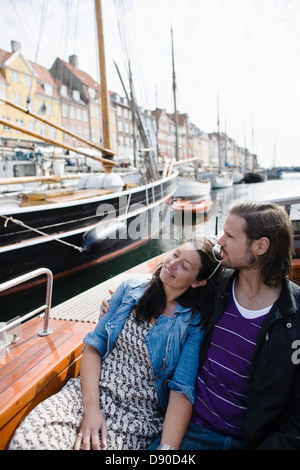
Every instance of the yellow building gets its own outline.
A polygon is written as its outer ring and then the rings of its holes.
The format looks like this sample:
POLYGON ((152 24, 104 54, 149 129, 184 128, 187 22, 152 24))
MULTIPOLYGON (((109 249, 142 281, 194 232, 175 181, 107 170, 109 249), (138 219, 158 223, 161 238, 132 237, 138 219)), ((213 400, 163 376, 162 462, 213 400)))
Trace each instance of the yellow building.
MULTIPOLYGON (((48 70, 41 66, 29 61, 23 56, 19 43, 12 41, 12 51, 8 52, 0 49, 0 96, 15 105, 41 116, 48 121, 61 126, 61 113, 60 100, 55 87, 55 83, 48 70)), ((32 116, 21 111, 0 100, 0 117, 15 125, 19 126, 32 132, 46 137, 57 142, 62 142, 62 133, 51 126, 39 121, 32 116)), ((29 146, 33 142, 37 142, 37 138, 9 127, 9 125, 0 125, 0 136, 2 144, 6 142, 10 145, 25 145, 29 146)))

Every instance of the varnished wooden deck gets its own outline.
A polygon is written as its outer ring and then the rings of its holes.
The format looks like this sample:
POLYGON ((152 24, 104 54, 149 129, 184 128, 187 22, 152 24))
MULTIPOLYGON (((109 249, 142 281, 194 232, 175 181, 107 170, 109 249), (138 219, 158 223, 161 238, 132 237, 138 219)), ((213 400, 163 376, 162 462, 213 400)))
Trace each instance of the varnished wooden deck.
POLYGON ((94 287, 51 309, 50 322, 49 326, 53 331, 50 336, 40 337, 38 334, 42 327, 43 319, 39 317, 29 321, 22 325, 20 338, 14 343, 0 351, 0 449, 6 449, 16 428, 22 419, 39 403, 51 395, 58 392, 69 379, 78 375, 83 346, 82 340, 89 331, 93 330, 98 319, 101 301, 109 296, 108 289, 115 289, 125 278, 132 277, 143 279, 147 279, 159 262, 159 256, 151 260, 94 287))

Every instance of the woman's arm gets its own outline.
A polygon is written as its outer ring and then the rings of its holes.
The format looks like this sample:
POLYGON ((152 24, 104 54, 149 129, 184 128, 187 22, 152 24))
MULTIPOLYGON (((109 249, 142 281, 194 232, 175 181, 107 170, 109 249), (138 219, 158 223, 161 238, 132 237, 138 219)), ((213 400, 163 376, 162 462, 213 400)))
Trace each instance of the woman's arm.
POLYGON ((183 393, 179 393, 172 390, 170 392, 169 401, 165 417, 161 439, 161 445, 165 444, 172 449, 177 450, 179 449, 192 415, 193 406, 192 404, 183 393))
POLYGON ((89 450, 92 443, 92 449, 96 450, 100 450, 99 435, 99 430, 101 433, 101 446, 106 448, 107 432, 106 423, 99 406, 99 385, 102 360, 101 355, 94 347, 87 344, 82 357, 80 371, 82 388, 83 416, 80 426, 79 435, 75 442, 74 449, 78 451, 81 447, 84 450, 89 450))

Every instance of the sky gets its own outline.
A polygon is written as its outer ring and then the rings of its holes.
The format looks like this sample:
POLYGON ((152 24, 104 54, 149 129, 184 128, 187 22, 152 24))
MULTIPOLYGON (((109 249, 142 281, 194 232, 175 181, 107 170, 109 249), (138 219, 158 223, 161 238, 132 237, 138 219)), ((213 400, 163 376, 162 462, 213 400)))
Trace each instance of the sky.
MULTIPOLYGON (((300 118, 300 0, 102 0, 108 89, 125 96, 115 65, 117 65, 128 90, 128 65, 130 61, 138 104, 146 109, 164 108, 168 112, 173 113, 171 27, 173 36, 178 112, 187 113, 191 121, 205 132, 217 131, 218 107, 221 132, 225 132, 241 146, 245 146, 258 155, 258 162, 263 167, 300 165, 300 152, 298 142, 300 118)), ((98 53, 96 43, 96 27, 94 15, 94 0, 0 0, 0 48, 11 51, 10 41, 14 39, 21 43, 22 52, 26 58, 50 68, 57 56, 67 61, 72 53, 78 56, 79 68, 89 73, 95 80, 99 81, 98 53)))

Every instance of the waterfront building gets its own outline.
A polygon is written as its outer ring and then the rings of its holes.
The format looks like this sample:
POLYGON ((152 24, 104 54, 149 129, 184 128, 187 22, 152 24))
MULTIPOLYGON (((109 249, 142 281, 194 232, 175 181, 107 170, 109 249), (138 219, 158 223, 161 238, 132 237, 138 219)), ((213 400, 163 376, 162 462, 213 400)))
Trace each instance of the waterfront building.
MULTIPOLYGON (((94 81, 90 75, 78 68, 78 57, 72 54, 67 62, 59 58, 56 59, 49 71, 56 82, 57 88, 60 94, 62 119, 63 127, 75 134, 91 142, 100 144, 101 138, 101 128, 99 86, 96 81, 94 81)), ((88 144, 81 141, 76 141, 76 139, 68 134, 64 134, 64 142, 69 145, 77 147, 88 147, 88 144)))
MULTIPOLYGON (((47 69, 26 59, 23 55, 21 49, 21 45, 16 41, 11 41, 12 50, 9 52, 0 49, 0 92, 2 97, 25 110, 27 109, 33 113, 41 115, 49 121, 53 120, 56 124, 61 125, 61 117, 59 96, 56 90, 55 82, 47 69)), ((57 141, 62 141, 62 134, 49 126, 43 122, 39 122, 30 115, 20 111, 7 104, 0 102, 0 114, 2 118, 12 123, 36 133, 57 141)), ((35 143, 43 145, 43 142, 37 142, 36 138, 4 125, 1 130, 1 139, 2 143, 8 142, 12 145, 17 146, 23 144, 29 146, 35 143)))
MULTIPOLYGON (((0 96, 16 105, 42 116, 47 120, 96 145, 102 145, 102 126, 100 86, 89 74, 79 68, 77 55, 70 56, 68 62, 57 57, 49 70, 42 66, 26 59, 22 53, 20 43, 11 40, 11 52, 0 49, 0 96)), ((198 167, 202 169, 219 169, 219 155, 221 166, 225 166, 248 170, 257 167, 257 156, 238 146, 234 140, 225 134, 214 132, 207 134, 191 122, 187 113, 177 113, 177 139, 174 113, 168 113, 165 109, 145 110, 138 106, 140 122, 127 99, 110 90, 109 95, 111 149, 116 156, 116 160, 120 163, 136 165, 140 152, 146 145, 142 135, 146 136, 147 145, 156 155, 180 160, 195 157, 199 158, 198 167)), ((0 101, 0 116, 4 119, 59 143, 64 143, 76 148, 89 147, 89 144, 64 133, 45 123, 39 121, 29 114, 19 111, 0 101)), ((15 147, 27 146, 27 147, 48 145, 33 136, 27 135, 6 125, 0 125, 0 143, 15 147)))

